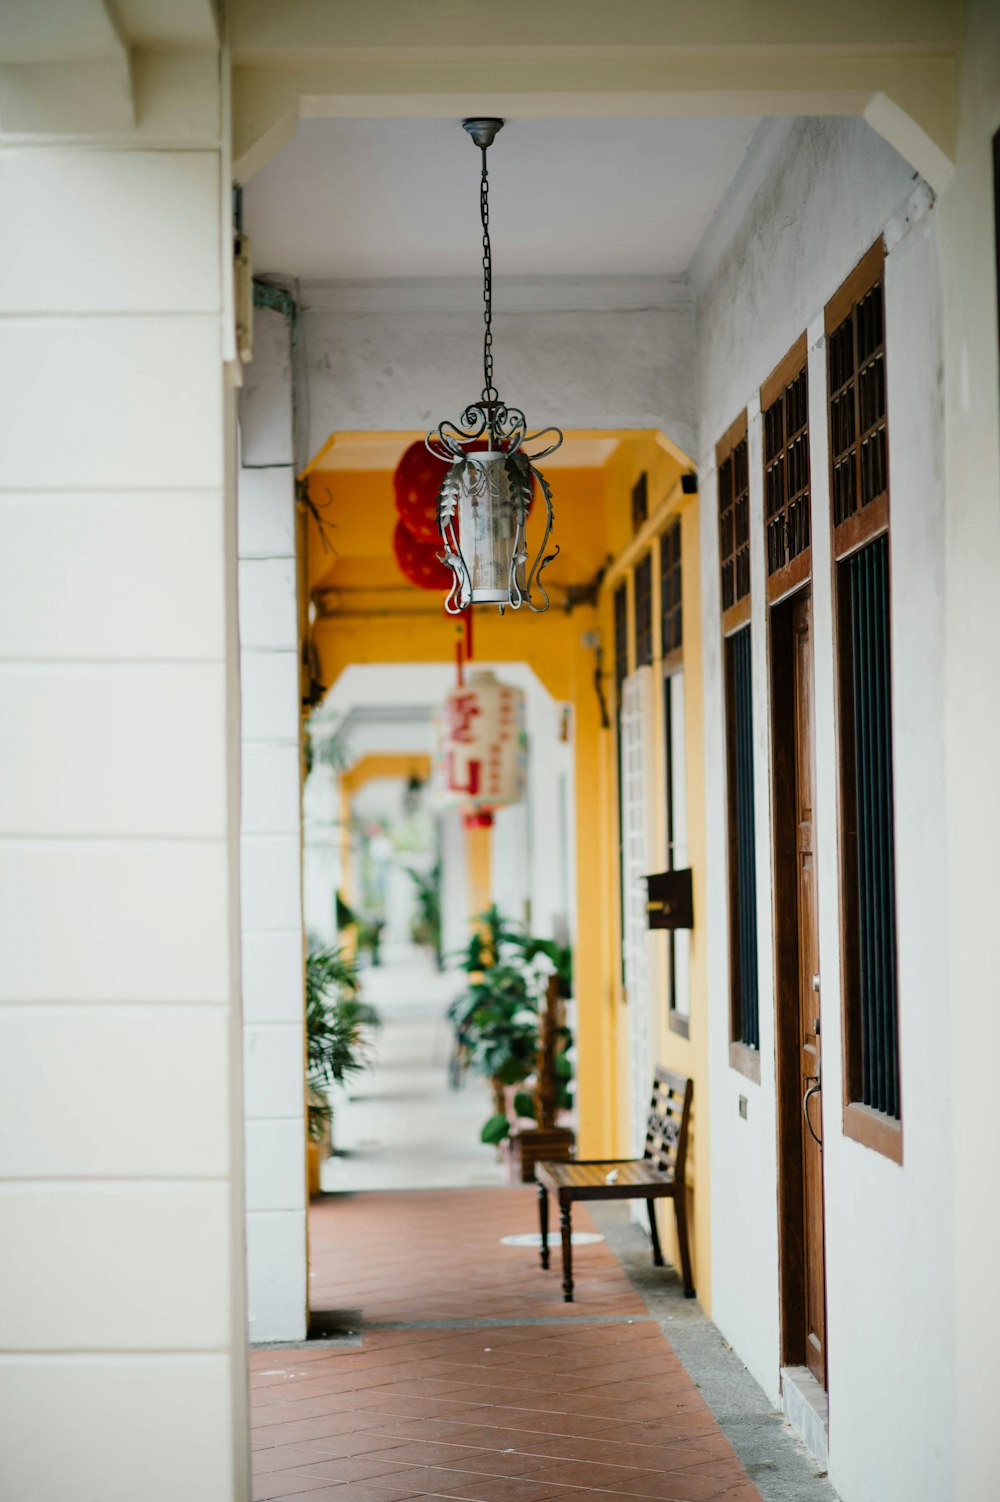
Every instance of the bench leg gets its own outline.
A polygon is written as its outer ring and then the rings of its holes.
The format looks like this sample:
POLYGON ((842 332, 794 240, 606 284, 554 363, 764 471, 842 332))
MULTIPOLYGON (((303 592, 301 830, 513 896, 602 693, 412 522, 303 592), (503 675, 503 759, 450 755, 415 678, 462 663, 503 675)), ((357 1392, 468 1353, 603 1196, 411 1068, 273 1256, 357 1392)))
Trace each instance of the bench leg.
POLYGON ((685 1191, 681 1185, 680 1192, 674 1195, 674 1202, 678 1240, 685 1297, 693 1299, 696 1295, 693 1280, 688 1237, 687 1214, 685 1191))
POLYGON ((543 1270, 548 1270, 549 1264, 548 1230, 549 1224, 549 1205, 547 1188, 539 1182, 538 1187, 539 1219, 541 1240, 541 1265, 543 1270))
POLYGON ((664 1267, 664 1261, 659 1240, 655 1206, 655 1199, 650 1198, 646 1200, 647 1206, 653 1255, 653 1264, 657 1267, 664 1267))
POLYGON ((572 1249, 572 1203, 569 1197, 564 1197, 560 1193, 560 1214, 562 1245, 563 1273, 563 1289, 564 1301, 573 1302, 572 1249))

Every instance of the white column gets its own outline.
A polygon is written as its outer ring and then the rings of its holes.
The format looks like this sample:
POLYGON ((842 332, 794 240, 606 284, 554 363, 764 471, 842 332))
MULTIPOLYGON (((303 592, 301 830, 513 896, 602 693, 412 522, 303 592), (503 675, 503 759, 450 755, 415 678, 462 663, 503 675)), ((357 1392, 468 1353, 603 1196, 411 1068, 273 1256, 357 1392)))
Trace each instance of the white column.
POLYGON ((945 713, 945 799, 948 812, 948 900, 938 939, 948 956, 948 1007, 939 1026, 950 1026, 954 1178, 939 1214, 954 1225, 956 1502, 977 1502, 996 1487, 995 1411, 990 1398, 997 1384, 1000 1316, 994 1253, 1000 1239, 1000 1203, 994 1189, 1000 1174, 995 1069, 991 1047, 1000 990, 998 977, 995 854, 1000 833, 1000 796, 996 752, 1000 729, 1000 642, 994 606, 1000 569, 1000 437, 997 420, 1000 392, 991 139, 1000 126, 1000 13, 992 0, 966 0, 963 18, 965 36, 959 81, 960 115, 956 177, 939 202, 945 342, 945 713))
POLYGON ((441 844, 442 878, 441 908, 442 912, 442 947, 445 956, 452 956, 467 947, 470 936, 466 835, 461 814, 457 808, 448 808, 441 814, 441 844))
POLYGON ((241 458, 238 487, 243 789, 241 854, 246 1146, 248 1308, 252 1341, 295 1341, 305 1339, 307 1303, 300 717, 289 325, 280 312, 258 308, 255 316, 254 358, 246 373, 240 404, 241 458))
MULTIPOLYGON (((115 139, 7 137, 0 158, 0 688, 0 953, 0 1413, 0 1495, 39 1502, 216 1501, 248 1495, 239 1021, 234 511, 230 504, 222 343, 226 217, 218 54, 205 52, 148 69, 138 126, 115 139)), ((74 102, 65 98, 59 130, 65 133, 74 102)))

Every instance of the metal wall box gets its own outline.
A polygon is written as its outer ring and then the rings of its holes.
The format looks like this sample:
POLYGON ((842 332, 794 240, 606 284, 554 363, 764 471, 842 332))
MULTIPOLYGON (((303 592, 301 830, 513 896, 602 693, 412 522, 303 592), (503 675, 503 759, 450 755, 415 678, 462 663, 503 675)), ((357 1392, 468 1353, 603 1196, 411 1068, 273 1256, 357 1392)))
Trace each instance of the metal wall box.
POLYGON ((692 872, 689 867, 649 875, 645 878, 648 890, 646 909, 649 929, 693 929, 693 893, 692 872))

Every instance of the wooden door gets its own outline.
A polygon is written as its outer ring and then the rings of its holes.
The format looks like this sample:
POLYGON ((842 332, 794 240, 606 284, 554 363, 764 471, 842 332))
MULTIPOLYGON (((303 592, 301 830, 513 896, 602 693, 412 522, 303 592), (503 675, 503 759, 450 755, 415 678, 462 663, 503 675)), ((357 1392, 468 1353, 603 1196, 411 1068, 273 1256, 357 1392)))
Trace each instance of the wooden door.
POLYGON ((796 840, 796 916, 797 920, 799 1076, 802 1186, 804 1348, 807 1366, 822 1385, 826 1387, 826 1310, 823 1167, 821 1139, 821 1014, 814 828, 814 738, 811 600, 808 595, 794 603, 792 612, 793 698, 796 840))

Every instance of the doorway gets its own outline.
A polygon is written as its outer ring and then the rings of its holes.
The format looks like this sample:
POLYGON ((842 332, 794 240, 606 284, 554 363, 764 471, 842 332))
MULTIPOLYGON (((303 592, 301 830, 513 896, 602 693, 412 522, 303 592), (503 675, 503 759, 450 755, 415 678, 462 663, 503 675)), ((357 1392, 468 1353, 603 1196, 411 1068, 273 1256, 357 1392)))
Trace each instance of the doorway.
POLYGON ((779 1228, 783 1367, 806 1367, 825 1390, 827 1381, 826 1300, 823 1164, 821 1111, 822 1047, 814 804, 815 777, 811 595, 807 589, 772 607, 770 624, 775 860, 776 1017, 778 1112, 779 1228))

